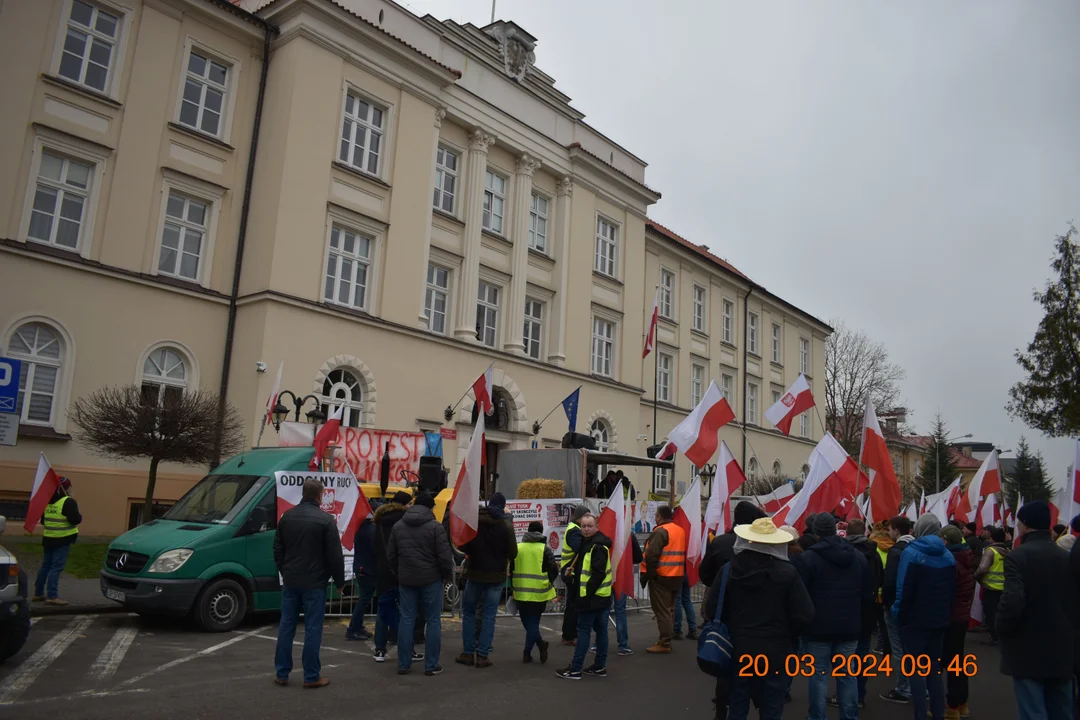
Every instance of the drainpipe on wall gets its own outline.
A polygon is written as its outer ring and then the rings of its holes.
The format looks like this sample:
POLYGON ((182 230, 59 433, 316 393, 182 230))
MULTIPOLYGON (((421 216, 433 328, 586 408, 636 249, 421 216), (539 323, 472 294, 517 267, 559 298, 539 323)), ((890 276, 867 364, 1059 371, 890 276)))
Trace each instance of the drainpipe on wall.
POLYGON ((742 417, 743 431, 742 464, 744 472, 746 472, 747 464, 747 398, 748 376, 748 316, 749 314, 747 301, 753 290, 751 286, 744 297, 744 340, 743 363, 743 396, 742 417))
MULTIPOLYGON (((276 28, 258 17, 264 28, 264 39, 261 71, 246 174, 245 184, 237 242, 235 263, 230 297, 219 394, 219 426, 223 423, 226 406, 237 314, 237 302, 242 271, 246 238, 250 209, 254 173, 268 73, 270 43, 272 35, 277 33, 276 28)), ((214 466, 220 464, 220 448, 216 448, 214 466)))

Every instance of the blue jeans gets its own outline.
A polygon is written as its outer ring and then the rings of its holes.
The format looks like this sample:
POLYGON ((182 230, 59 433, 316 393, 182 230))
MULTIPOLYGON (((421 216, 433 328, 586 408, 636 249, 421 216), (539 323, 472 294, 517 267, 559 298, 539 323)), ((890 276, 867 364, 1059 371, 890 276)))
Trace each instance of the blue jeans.
POLYGON ((1030 679, 1014 678, 1014 691, 1017 707, 1017 720, 1071 720, 1073 716, 1073 681, 1042 681, 1030 679))
POLYGON ((372 577, 356 576, 354 583, 358 591, 358 596, 346 634, 351 635, 358 635, 364 633, 364 616, 370 610, 371 601, 376 589, 376 579, 372 577))
POLYGON ((583 669, 585 657, 590 647, 591 636, 595 631, 596 637, 596 653, 594 666, 598 668, 605 668, 608 654, 608 620, 610 612, 610 603, 602 609, 579 611, 577 617, 577 637, 574 654, 571 663, 571 669, 579 672, 583 669))
POLYGON ((389 630, 398 630, 400 619, 398 604, 399 596, 398 588, 393 588, 378 595, 374 638, 375 648, 386 652, 389 630))
POLYGON ((782 676, 748 677, 732 676, 728 682, 728 720, 746 720, 749 716, 751 696, 760 697, 759 720, 781 720, 784 708, 789 678, 782 676))
POLYGON ((940 660, 943 653, 945 629, 929 630, 907 626, 901 628, 900 633, 905 655, 915 656, 928 655, 931 661, 929 677, 921 677, 917 672, 910 677, 911 701, 914 717, 921 718, 927 717, 927 696, 929 692, 929 705, 933 720, 943 720, 945 711, 945 681, 940 660))
POLYGON ((326 588, 310 589, 302 589, 285 586, 282 588, 281 613, 275 656, 276 676, 286 680, 293 668, 292 648, 301 610, 304 615, 304 641, 302 655, 302 661, 304 682, 313 682, 319 679, 321 670, 320 651, 326 600, 326 588))
POLYGON ((911 691, 909 678, 901 675, 901 665, 902 655, 906 652, 903 647, 899 628, 892 614, 891 610, 887 608, 885 612, 885 620, 891 651, 891 665, 897 677, 896 692, 910 699, 911 691))
POLYGON ((476 654, 486 657, 491 653, 494 635, 495 619, 504 584, 503 583, 493 584, 475 582, 469 579, 464 590, 462 601, 462 635, 465 654, 476 654), (483 601, 483 613, 478 648, 476 634, 476 608, 483 601))
POLYGON ((619 650, 629 650, 628 626, 626 609, 627 603, 627 596, 621 593, 614 603, 614 611, 616 628, 617 642, 619 650))
MULTIPOLYGON (((809 695, 808 720, 827 720, 826 709, 830 670, 833 666, 832 659, 837 654, 848 656, 855 653, 858 644, 857 640, 839 641, 806 640, 806 651, 814 656, 816 672, 809 680, 809 695)), ((848 676, 836 677, 837 697, 840 707, 839 720, 858 720, 857 689, 856 678, 848 676)))
MULTIPOLYGON (((871 637, 869 634, 859 638, 855 653, 861 658, 865 658, 870 652, 870 647, 871 637)), ((863 673, 857 679, 857 699, 858 703, 863 703, 866 697, 868 677, 863 673)))
POLYGON ((691 597, 691 593, 688 579, 684 574, 682 589, 675 599, 673 633, 681 633, 684 608, 686 616, 688 632, 692 633, 696 632, 696 625, 694 607, 691 597))
POLYGON ((36 577, 35 588, 35 596, 44 596, 47 582, 47 598, 52 599, 58 598, 58 583, 60 575, 64 569, 73 543, 68 543, 58 547, 44 549, 42 564, 36 577))
POLYGON ((542 639, 540 629, 541 614, 522 614, 520 616, 521 622, 525 630, 525 654, 531 654, 533 647, 539 644, 542 639))
POLYGON ((401 617, 398 638, 398 668, 406 670, 411 668, 415 629, 418 611, 422 608, 426 619, 425 658, 425 670, 434 670, 439 664, 441 633, 442 581, 437 581, 425 586, 399 586, 401 617))

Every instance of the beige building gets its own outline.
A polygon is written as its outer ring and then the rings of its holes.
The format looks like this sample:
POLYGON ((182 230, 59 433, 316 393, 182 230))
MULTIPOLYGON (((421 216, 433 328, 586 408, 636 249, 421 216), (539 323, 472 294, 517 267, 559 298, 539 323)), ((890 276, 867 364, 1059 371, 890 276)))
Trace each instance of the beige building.
MULTIPOLYGON (((751 472, 797 475, 821 429, 812 413, 785 438, 765 427, 762 412, 802 368, 811 379, 822 364, 827 326, 756 285, 718 258, 646 220, 661 195, 644 184, 645 162, 594 129, 534 63, 537 41, 519 26, 501 21, 483 28, 419 16, 383 0, 279 0, 233 4, 222 0, 46 0, 0 4, 0 52, 6 67, 0 134, 0 354, 23 360, 17 447, 0 447, 0 511, 16 516, 26 499, 39 452, 73 480, 89 534, 120 533, 145 490, 146 463, 117 464, 80 447, 66 415, 73 400, 103 386, 136 383, 160 393, 186 388, 221 389, 242 412, 254 443, 279 361, 284 363, 283 388, 346 407, 346 425, 399 430, 456 429, 443 454, 453 471, 471 437, 471 398, 447 421, 442 414, 493 361, 500 411, 488 435, 492 467, 500 449, 530 447, 533 424, 580 384, 579 431, 592 431, 608 449, 643 454, 652 441, 653 357, 665 364, 658 423, 660 437, 685 414, 710 377, 729 390, 740 422, 722 432, 739 459, 745 409, 751 472), (655 355, 641 361, 642 340, 657 281, 670 293, 655 355)), ((163 466, 156 497, 164 505, 176 500, 205 469, 163 466)), ((566 427, 554 414, 535 439, 543 446, 557 444, 566 427)), ((643 473, 633 477, 642 491, 655 481, 643 473)))

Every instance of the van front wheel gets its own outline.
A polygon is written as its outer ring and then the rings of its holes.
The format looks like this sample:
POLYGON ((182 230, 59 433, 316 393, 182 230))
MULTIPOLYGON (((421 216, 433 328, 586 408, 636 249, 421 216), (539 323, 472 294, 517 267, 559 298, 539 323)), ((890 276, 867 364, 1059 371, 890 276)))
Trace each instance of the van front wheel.
POLYGON ((195 607, 197 619, 204 629, 213 632, 224 632, 234 629, 245 617, 247 610, 247 596, 242 586, 234 580, 227 578, 220 578, 209 583, 199 596, 195 607))

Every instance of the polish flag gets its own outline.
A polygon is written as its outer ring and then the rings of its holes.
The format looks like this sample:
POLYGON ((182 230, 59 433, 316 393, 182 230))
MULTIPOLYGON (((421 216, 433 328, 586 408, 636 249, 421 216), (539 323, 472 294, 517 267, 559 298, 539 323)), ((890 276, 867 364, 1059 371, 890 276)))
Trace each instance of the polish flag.
POLYGON ((700 489, 700 476, 696 476, 673 513, 673 522, 681 527, 686 532, 687 542, 685 572, 691 587, 697 584, 699 577, 698 568, 704 556, 705 547, 702 540, 701 496, 700 489))
POLYGON ((454 545, 460 548, 477 536, 479 502, 481 482, 481 466, 484 454, 485 413, 478 413, 477 420, 468 448, 465 459, 460 469, 449 506, 451 539, 454 545))
MULTIPOLYGON (((1070 511, 1071 491, 1067 484, 1066 487, 1058 490, 1048 504, 1050 509, 1051 517, 1051 529, 1062 520, 1063 516, 1067 516, 1070 511)), ((1064 521, 1067 525, 1070 518, 1064 517, 1064 521)))
POLYGON ((627 502, 622 492, 613 492, 598 519, 598 529, 612 540, 611 561, 613 572, 613 589, 616 599, 620 595, 634 598, 634 583, 632 553, 630 545, 632 528, 628 515, 627 502))
POLYGON ((951 489, 948 494, 945 507, 946 516, 949 518, 955 518, 956 510, 962 498, 963 494, 961 487, 962 474, 950 485, 951 489))
POLYGON ((1071 475, 1072 489, 1072 502, 1080 506, 1080 437, 1076 441, 1076 446, 1071 475))
POLYGON ((904 513, 905 516, 913 522, 917 520, 918 516, 916 509, 916 504, 913 500, 907 507, 904 513))
POLYGON ((965 492, 961 494, 955 510, 955 516, 965 522, 978 522, 975 511, 979 506, 980 498, 1001 491, 998 457, 998 452, 995 448, 985 459, 965 492))
POLYGON ((320 462, 327 447, 337 441, 344 408, 343 404, 333 411, 327 422, 320 427, 314 437, 313 443, 314 447, 314 452, 308 468, 316 471, 320 466, 320 462))
POLYGON ((38 465, 30 496, 30 500, 24 524, 24 529, 31 534, 39 522, 46 508, 60 485, 60 476, 54 472, 44 454, 40 453, 38 465))
POLYGON ((784 516, 784 523, 793 526, 802 533, 805 529, 805 518, 808 514, 831 511, 852 495, 847 490, 857 485, 859 470, 857 465, 830 433, 826 432, 811 455, 810 471, 802 489, 795 495, 784 516))
POLYGON ((493 371, 492 367, 488 367, 486 371, 473 383, 472 388, 475 400, 483 412, 488 415, 492 415, 494 410, 493 401, 493 371))
POLYGON ((925 513, 927 505, 927 501, 925 491, 926 490, 922 488, 921 499, 919 506, 919 514, 925 513))
POLYGON ((754 497, 754 499, 761 509, 768 513, 776 513, 786 504, 789 498, 795 494, 794 486, 790 483, 786 483, 774 489, 771 493, 754 497))
POLYGON ((658 318, 659 285, 657 286, 649 327, 645 340, 642 358, 647 357, 654 347, 655 343, 655 337, 658 318))
POLYGON ((869 495, 871 502, 871 516, 876 519, 891 517, 899 508, 902 496, 891 458, 873 406, 868 397, 866 404, 860 456, 860 463, 869 469, 869 495))
POLYGON ((347 474, 351 476, 353 484, 357 489, 358 493, 353 510, 350 516, 345 530, 342 534, 342 546, 352 551, 356 531, 359 527, 369 516, 373 516, 373 510, 367 497, 360 486, 361 482, 357 477, 347 460, 345 460, 345 467, 347 474))
POLYGON ((789 435, 792 422, 796 416, 814 406, 815 402, 808 383, 804 375, 800 374, 788 391, 771 407, 765 413, 765 417, 779 430, 785 435, 789 435))
POLYGON ((784 524, 788 524, 787 519, 788 512, 793 504, 799 501, 802 490, 794 493, 783 502, 777 510, 771 515, 775 525, 779 527, 784 524))
POLYGON ((997 503, 996 495, 990 495, 985 498, 981 505, 976 522, 977 526, 977 532, 981 533, 984 527, 989 527, 997 525, 1000 518, 1000 512, 997 503))
POLYGON ((280 391, 283 369, 283 360, 280 362, 275 381, 266 404, 265 424, 269 424, 273 422, 273 411, 277 404, 280 391))
POLYGON ((713 480, 712 493, 706 513, 706 529, 719 533, 725 532, 732 527, 732 511, 730 497, 736 490, 746 482, 744 473, 725 442, 721 440, 719 460, 716 466, 716 474, 713 480), (723 530, 717 530, 722 524, 723 530), (725 509, 721 515, 721 507, 725 509))
POLYGON ((708 463, 718 448, 718 430, 735 418, 734 413, 714 380, 710 384, 703 398, 690 414, 668 434, 668 440, 657 455, 657 459, 666 459, 675 455, 677 451, 683 453, 695 466, 700 467, 708 463))

